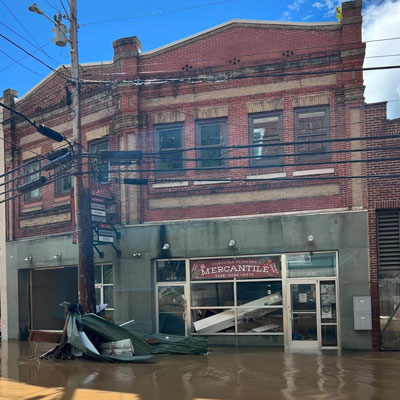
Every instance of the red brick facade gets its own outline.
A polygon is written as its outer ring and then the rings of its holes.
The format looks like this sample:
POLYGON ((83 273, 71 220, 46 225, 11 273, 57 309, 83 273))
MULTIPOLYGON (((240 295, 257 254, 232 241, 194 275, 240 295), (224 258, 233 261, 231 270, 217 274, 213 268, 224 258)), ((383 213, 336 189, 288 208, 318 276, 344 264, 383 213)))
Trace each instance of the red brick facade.
MULTIPOLYGON (((322 209, 353 208, 353 182, 342 179, 296 181, 246 180, 247 176, 283 173, 290 179, 297 170, 334 169, 327 177, 352 175, 350 164, 338 162, 350 159, 348 153, 334 153, 352 147, 349 142, 331 142, 332 157, 324 164, 293 166, 294 157, 283 157, 284 167, 251 167, 249 159, 249 115, 261 111, 279 110, 282 114, 284 143, 294 142, 294 108, 323 105, 329 107, 330 139, 351 137, 350 114, 355 107, 362 116, 363 102, 362 72, 358 71, 342 71, 362 68, 365 45, 361 42, 361 8, 358 2, 343 3, 343 21, 339 23, 318 24, 262 23, 243 21, 232 22, 151 52, 140 53, 140 43, 136 37, 114 41, 114 62, 85 66, 82 75, 82 126, 85 150, 91 140, 108 139, 111 150, 139 149, 148 154, 140 166, 141 171, 154 170, 154 127, 160 120, 168 122, 180 121, 184 126, 184 148, 196 149, 195 123, 201 114, 226 118, 228 129, 227 146, 239 146, 228 150, 229 164, 225 169, 196 170, 196 150, 184 152, 185 170, 174 174, 142 172, 135 175, 150 179, 147 187, 125 189, 116 183, 112 185, 117 198, 116 221, 123 223, 245 215, 322 209), (311 197, 303 194, 297 197, 279 193, 305 186, 311 192, 316 191, 311 197), (319 195, 316 188, 324 184, 336 185, 339 189, 332 195, 319 195), (185 206, 163 207, 165 197, 187 199, 185 206), (152 184, 170 180, 188 181, 187 186, 157 187, 152 184), (138 79, 170 80, 162 84, 135 85, 127 81, 138 79), (230 183, 196 185, 196 181, 232 178, 230 183), (253 198, 256 192, 275 190, 276 197, 253 198), (207 76, 219 77, 219 82, 207 82, 207 76), (199 83, 187 83, 199 77, 204 79, 199 83), (225 195, 228 200, 219 205, 219 199, 225 195), (111 80, 121 82, 108 85, 111 80)), ((8 238, 12 239, 71 230, 70 219, 65 217, 69 210, 69 195, 55 196, 54 184, 43 186, 41 200, 25 202, 22 196, 9 203, 9 220, 13 214, 15 220, 8 223, 8 238), (33 218, 40 223, 20 223, 33 218)), ((15 107, 35 121, 57 129, 69 138, 72 134, 71 116, 66 96, 66 69, 60 69, 18 101, 15 107)), ((17 146, 7 146, 6 169, 11 170, 39 154, 44 155, 58 146, 36 134, 34 128, 17 117, 12 125, 6 112, 5 133, 17 146)), ((364 135, 363 117, 359 117, 357 134, 364 135)), ((294 145, 286 145, 283 152, 289 155, 295 151, 294 145)), ((5 100, 13 106, 14 96, 5 91, 5 100)))

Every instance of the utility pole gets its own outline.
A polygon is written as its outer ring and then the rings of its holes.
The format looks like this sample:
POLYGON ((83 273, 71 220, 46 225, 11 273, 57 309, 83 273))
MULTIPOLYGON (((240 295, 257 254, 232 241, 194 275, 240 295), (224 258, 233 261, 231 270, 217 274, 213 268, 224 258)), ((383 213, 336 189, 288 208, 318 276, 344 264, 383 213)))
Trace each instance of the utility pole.
MULTIPOLYGON (((77 18, 77 0, 69 0, 70 10, 69 16, 64 16, 70 21, 69 32, 69 40, 71 64, 72 98, 72 108, 73 118, 72 122, 74 155, 75 155, 74 189, 75 215, 78 261, 78 301, 84 312, 95 312, 94 266, 93 241, 93 235, 90 216, 89 203, 89 188, 83 186, 82 173, 82 145, 81 122, 80 91, 78 50, 78 44, 77 33, 78 29, 77 18)), ((60 46, 65 46, 65 41, 64 36, 66 37, 65 27, 61 22, 61 14, 53 21, 42 12, 34 3, 29 10, 45 17, 55 23, 56 44, 60 46)))
POLYGON ((71 72, 73 84, 72 90, 73 134, 73 142, 76 165, 74 177, 74 189, 75 215, 77 239, 78 257, 78 301, 84 312, 95 312, 94 270, 93 251, 93 241, 89 210, 89 190, 83 188, 82 175, 82 157, 80 157, 82 148, 80 92, 78 50, 77 29, 77 0, 70 0, 70 44, 71 72))

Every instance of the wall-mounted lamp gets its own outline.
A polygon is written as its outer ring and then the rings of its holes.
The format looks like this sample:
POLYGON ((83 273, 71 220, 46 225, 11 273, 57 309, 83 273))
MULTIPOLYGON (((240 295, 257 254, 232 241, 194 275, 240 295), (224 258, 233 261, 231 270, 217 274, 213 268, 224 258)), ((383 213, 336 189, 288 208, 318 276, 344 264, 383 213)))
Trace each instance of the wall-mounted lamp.
POLYGON ((162 250, 168 250, 170 247, 171 246, 167 243, 165 243, 162 248, 162 250))
POLYGON ((60 260, 62 258, 62 254, 60 253, 58 253, 54 255, 53 258, 53 259, 60 260))
POLYGON ((235 247, 236 245, 236 241, 232 239, 231 239, 228 244, 229 247, 235 247))
POLYGON ((314 235, 308 235, 307 240, 307 241, 311 243, 315 241, 315 239, 314 235))
POLYGON ((24 260, 25 262, 29 262, 32 261, 32 257, 33 256, 29 255, 25 257, 24 260))
POLYGON ((138 258, 142 257, 142 253, 138 252, 137 253, 133 253, 132 255, 134 258, 138 258))

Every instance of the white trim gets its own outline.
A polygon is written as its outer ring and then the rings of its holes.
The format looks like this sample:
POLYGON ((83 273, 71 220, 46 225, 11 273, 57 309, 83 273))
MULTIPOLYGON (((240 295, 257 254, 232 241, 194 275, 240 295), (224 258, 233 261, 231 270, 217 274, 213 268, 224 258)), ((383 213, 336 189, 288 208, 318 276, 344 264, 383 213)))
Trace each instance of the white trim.
POLYGON ((162 188, 179 187, 184 186, 188 186, 188 181, 184 181, 180 182, 170 182, 153 184, 152 187, 153 189, 162 188))
POLYGON ((225 180, 217 181, 206 181, 208 180, 200 181, 194 181, 194 185, 209 185, 216 184, 227 183, 231 183, 231 180, 229 179, 225 180))
POLYGON ((279 178, 283 178, 287 176, 286 172, 282 172, 280 173, 274 173, 255 175, 249 175, 245 178, 249 180, 262 179, 270 179, 279 178))
POLYGON ((335 172, 334 168, 326 168, 324 169, 315 169, 307 170, 295 171, 293 172, 293 176, 300 176, 315 175, 332 174, 335 172))

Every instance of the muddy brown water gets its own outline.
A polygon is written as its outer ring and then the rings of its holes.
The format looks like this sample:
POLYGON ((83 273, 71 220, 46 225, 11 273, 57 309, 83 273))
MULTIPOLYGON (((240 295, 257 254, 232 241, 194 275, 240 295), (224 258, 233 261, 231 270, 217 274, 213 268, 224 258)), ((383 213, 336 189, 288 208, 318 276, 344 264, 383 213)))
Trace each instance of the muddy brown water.
POLYGON ((133 399, 144 400, 241 399, 247 400, 284 399, 400 399, 400 353, 395 352, 375 353, 370 352, 332 351, 309 353, 286 352, 282 349, 235 347, 211 348, 207 356, 161 355, 154 357, 154 362, 143 364, 111 364, 82 360, 60 361, 55 362, 38 360, 38 355, 48 349, 50 345, 21 342, 8 342, 1 345, 1 368, 0 399, 57 399, 70 400, 95 398, 100 399, 98 393, 108 393, 104 398, 121 399, 131 393, 133 399), (28 391, 26 384, 44 389, 58 388, 53 397, 28 391), (5 386, 5 382, 13 383, 12 388, 5 386))

